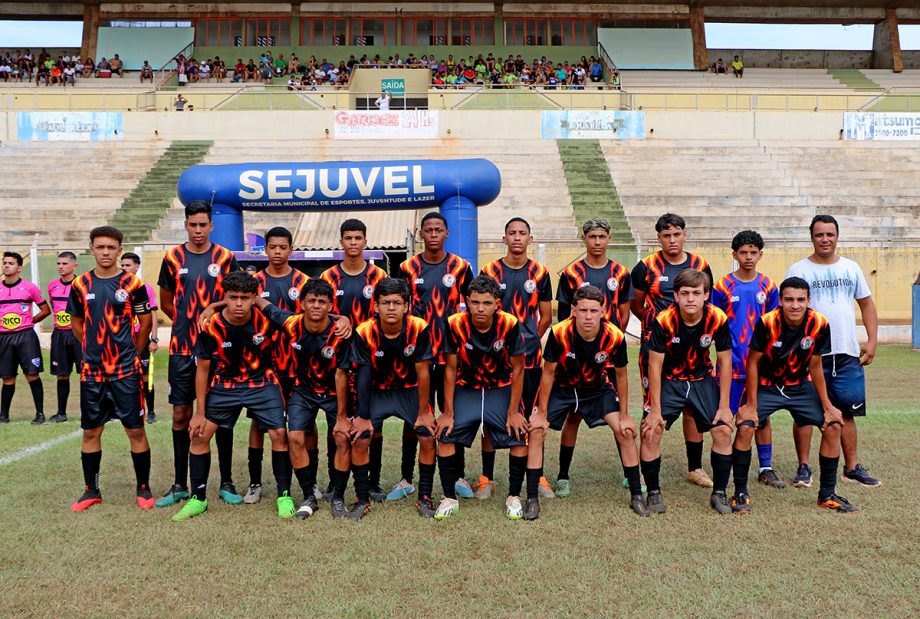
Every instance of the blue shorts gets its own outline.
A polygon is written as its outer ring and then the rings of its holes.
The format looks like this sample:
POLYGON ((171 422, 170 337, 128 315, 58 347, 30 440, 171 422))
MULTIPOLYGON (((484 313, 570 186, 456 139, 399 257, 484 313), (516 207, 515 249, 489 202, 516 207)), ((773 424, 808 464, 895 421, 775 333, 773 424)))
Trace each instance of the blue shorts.
POLYGON ((865 377, 864 369, 858 357, 845 354, 823 356, 822 362, 827 390, 829 398, 834 406, 841 410, 843 416, 849 418, 866 415, 866 400, 865 377))

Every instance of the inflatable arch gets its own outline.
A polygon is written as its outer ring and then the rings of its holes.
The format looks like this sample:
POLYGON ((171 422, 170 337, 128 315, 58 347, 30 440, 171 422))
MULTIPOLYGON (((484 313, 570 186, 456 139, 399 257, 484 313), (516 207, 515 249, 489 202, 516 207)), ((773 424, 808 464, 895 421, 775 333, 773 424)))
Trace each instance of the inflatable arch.
POLYGON ((492 162, 484 159, 305 163, 253 163, 192 166, 180 176, 177 186, 178 198, 185 205, 197 199, 212 203, 214 227, 212 240, 232 250, 244 250, 243 211, 342 211, 420 209, 438 207, 447 221, 450 232, 445 249, 464 258, 478 271, 478 207, 492 202, 500 192, 501 182, 500 172, 492 162))

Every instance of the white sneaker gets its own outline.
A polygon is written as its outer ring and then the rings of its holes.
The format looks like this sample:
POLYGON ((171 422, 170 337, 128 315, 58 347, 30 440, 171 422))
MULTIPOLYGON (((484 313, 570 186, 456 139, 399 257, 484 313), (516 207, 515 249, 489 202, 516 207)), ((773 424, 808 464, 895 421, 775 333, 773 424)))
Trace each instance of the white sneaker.
POLYGON ((248 488, 248 490, 243 498, 243 502, 247 504, 255 504, 259 502, 262 496, 262 485, 252 484, 248 488))
POLYGON ((474 498, 474 494, 473 490, 468 482, 463 478, 459 478, 455 484, 455 492, 458 497, 466 499, 474 498))
POLYGON ((439 520, 446 520, 459 511, 459 501, 456 499, 444 498, 439 505, 434 516, 434 519, 439 520))
POLYGON ((474 494, 475 498, 482 500, 491 499, 493 495, 495 486, 494 482, 483 476, 480 476, 480 481, 474 494))
POLYGON ((506 500, 506 515, 509 520, 518 520, 523 518, 523 506, 520 497, 514 496, 509 496, 506 500))

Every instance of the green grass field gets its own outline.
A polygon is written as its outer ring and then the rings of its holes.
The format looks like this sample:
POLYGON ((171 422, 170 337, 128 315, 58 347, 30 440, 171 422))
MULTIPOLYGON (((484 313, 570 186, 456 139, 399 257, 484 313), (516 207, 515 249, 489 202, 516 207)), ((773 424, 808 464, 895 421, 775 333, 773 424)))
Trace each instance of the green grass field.
MULTIPOLYGON (((680 430, 665 436, 662 482, 669 513, 643 520, 630 513, 610 431, 582 429, 572 469, 573 497, 546 501, 536 523, 509 522, 503 516, 503 499, 462 502, 460 516, 445 524, 419 519, 410 500, 376 507, 362 522, 333 522, 327 510, 306 521, 281 521, 275 516, 273 499, 254 506, 229 507, 217 501, 212 468, 210 512, 180 525, 169 521, 174 510, 139 511, 133 504, 134 480, 125 436, 116 423, 105 431, 102 481, 105 503, 79 515, 66 509, 81 492, 76 381, 71 399, 72 422, 30 427, 31 404, 24 380, 19 383, 11 423, 0 429, 0 616, 66 616, 345 615, 567 615, 717 616, 752 614, 763 616, 914 616, 920 612, 920 561, 917 458, 920 427, 915 391, 920 369, 920 356, 906 347, 885 346, 869 370, 870 415, 860 423, 861 459, 885 484, 876 490, 842 485, 839 491, 862 508, 858 515, 844 516, 817 509, 815 489, 777 491, 753 483, 754 513, 747 517, 719 517, 708 508, 708 492, 683 482, 685 459, 680 430), (61 443, 11 462, 23 449, 59 437, 61 443)), ((153 452, 152 486, 159 495, 171 481, 172 457, 164 380, 157 379, 158 411, 163 421, 149 427, 153 452)), ((781 412, 774 418, 775 464, 782 476, 792 477, 795 465, 789 416, 781 412)), ((383 478, 392 484, 398 474, 399 425, 387 425, 383 478)), ((236 430, 235 474, 239 486, 245 485, 247 421, 236 430)), ((548 441, 546 472, 552 480, 556 469, 558 433, 548 441)), ((500 493, 507 488, 507 457, 500 453, 496 471, 500 493)), ((479 476, 479 455, 474 449, 467 456, 467 476, 479 476)), ((45 376, 47 411, 54 410, 54 384, 45 376)), ((637 413, 638 380, 632 380, 632 412, 637 413)))

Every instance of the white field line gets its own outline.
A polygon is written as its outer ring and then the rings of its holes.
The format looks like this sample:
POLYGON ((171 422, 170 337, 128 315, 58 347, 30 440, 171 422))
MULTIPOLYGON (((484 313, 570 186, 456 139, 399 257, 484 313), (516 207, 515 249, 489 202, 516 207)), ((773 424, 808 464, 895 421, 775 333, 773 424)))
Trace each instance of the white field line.
POLYGON ((82 435, 82 430, 76 430, 70 433, 62 435, 35 445, 30 446, 13 453, 6 456, 0 457, 0 466, 4 466, 47 450, 59 444, 82 435))

